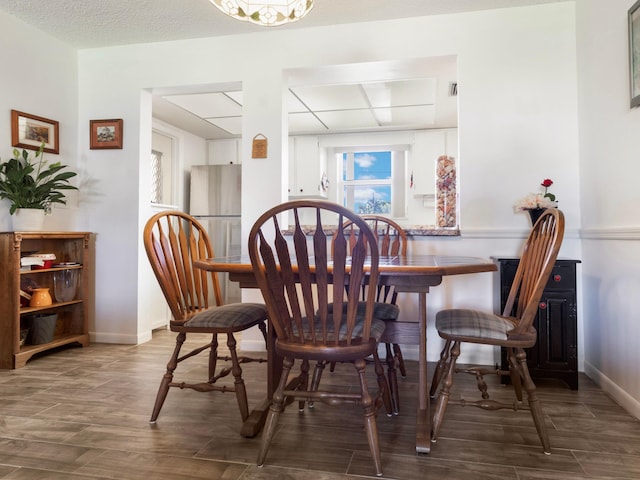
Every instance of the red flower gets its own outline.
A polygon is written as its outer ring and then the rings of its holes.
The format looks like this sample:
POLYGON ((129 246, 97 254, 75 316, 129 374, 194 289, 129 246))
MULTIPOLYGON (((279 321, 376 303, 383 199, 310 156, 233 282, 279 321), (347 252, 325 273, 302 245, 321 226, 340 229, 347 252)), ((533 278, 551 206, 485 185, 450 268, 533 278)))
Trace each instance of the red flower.
POLYGON ((555 201, 555 195, 551 193, 548 192, 548 188, 554 183, 551 179, 544 179, 542 183, 541 184, 544 188, 544 196, 545 198, 549 198, 551 201, 555 201))

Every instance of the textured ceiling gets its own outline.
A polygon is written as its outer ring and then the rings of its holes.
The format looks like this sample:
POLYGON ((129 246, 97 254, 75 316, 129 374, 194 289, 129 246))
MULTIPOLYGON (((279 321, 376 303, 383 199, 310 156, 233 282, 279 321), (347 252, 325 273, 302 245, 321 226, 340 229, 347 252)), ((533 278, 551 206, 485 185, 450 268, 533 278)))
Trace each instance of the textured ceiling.
MULTIPOLYGON (((262 27, 227 17, 207 0, 0 0, 0 9, 77 48, 87 48, 237 34, 264 31, 262 27)), ((339 24, 452 13, 558 2, 563 0, 315 0, 315 7, 304 19, 294 24, 272 28, 291 29, 339 24)))

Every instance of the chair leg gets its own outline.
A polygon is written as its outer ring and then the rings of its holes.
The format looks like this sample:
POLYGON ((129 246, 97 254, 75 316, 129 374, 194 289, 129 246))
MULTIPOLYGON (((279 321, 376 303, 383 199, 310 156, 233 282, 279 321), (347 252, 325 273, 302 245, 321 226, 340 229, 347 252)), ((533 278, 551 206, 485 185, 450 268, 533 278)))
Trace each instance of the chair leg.
MULTIPOLYGON (((318 390, 322 375, 326 365, 326 362, 322 361, 317 361, 312 378, 310 387, 310 391, 314 391, 314 392, 318 390)), ((314 408, 314 402, 311 398, 308 402, 308 408, 314 408)))
POLYGON ((391 344, 387 343, 385 345, 386 351, 387 375, 391 398, 393 412, 394 416, 399 414, 399 390, 396 369, 397 358, 392 352, 392 348, 391 344))
POLYGON ((285 398, 284 391, 286 387, 288 378, 293 365, 293 359, 285 357, 283 361, 283 368, 279 383, 273 395, 272 402, 263 429, 261 445, 257 461, 258 467, 262 467, 272 440, 275 433, 280 414, 284 409, 285 398))
POLYGON ((551 451, 548 433, 544 419, 544 415, 540 401, 537 396, 535 385, 530 376, 526 360, 526 352, 521 347, 516 350, 516 356, 523 382, 523 385, 528 397, 528 402, 535 426, 542 444, 544 453, 550 455, 551 451))
POLYGON ((516 356, 514 349, 509 347, 507 350, 507 357, 510 367, 510 374, 511 382, 513 386, 516 397, 519 402, 523 401, 520 369, 518 367, 516 356))
POLYGON ((258 326, 260 330, 261 331, 265 341, 265 345, 267 349, 269 348, 268 335, 266 324, 266 322, 261 322, 258 326))
POLYGON ((155 423, 168 393, 173 378, 173 374, 178 364, 178 357, 183 344, 186 338, 186 333, 178 333, 176 340, 176 345, 167 365, 165 374, 163 376, 156 398, 150 420, 150 423, 155 423))
POLYGON ((245 385, 242 376, 242 370, 239 363, 236 348, 236 339, 230 332, 227 337, 227 345, 229 349, 232 362, 232 373, 234 377, 234 388, 238 405, 243 422, 248 418, 249 414, 248 404, 245 385))
MULTIPOLYGON (((309 391, 309 375, 310 365, 308 360, 303 360, 301 366, 301 373, 299 379, 300 383, 298 389, 305 391, 309 391)), ((298 408, 301 413, 305 407, 305 400, 299 400, 299 406, 298 408)))
POLYGON ((218 353, 218 345, 219 345, 218 341, 217 334, 212 335, 211 347, 209 353, 209 365, 208 369, 209 373, 209 383, 215 382, 215 378, 217 365, 218 353))
POLYGON ((384 372, 380 359, 376 350, 373 354, 374 360, 374 368, 377 378, 378 385, 378 389, 381 394, 383 403, 388 416, 393 415, 393 404, 392 400, 389 386, 386 378, 384 372))
POLYGON ((441 352, 439 361, 437 362, 433 376, 429 395, 433 399, 441 381, 445 366, 448 360, 451 343, 451 341, 447 340, 441 352))
MULTIPOLYGON (((374 403, 368 390, 365 371, 366 363, 365 359, 355 360, 354 364, 360 381, 362 403, 364 411, 364 425, 366 434, 376 473, 377 476, 382 476, 381 456, 376 418, 376 409, 374 403)), ((377 354, 373 355, 377 358, 377 354)))
MULTIPOLYGON (((460 342, 455 341, 450 350, 450 359, 447 368, 446 374, 442 381, 442 387, 438 396, 438 397, 432 424, 432 442, 436 442, 443 421, 447 406, 453 381, 453 377, 455 373, 455 367, 457 359, 460 354, 460 342)), ((447 345, 451 344, 448 340, 447 345)))
POLYGON ((333 372, 335 371, 336 363, 335 361, 331 362, 330 363, 330 372, 334 373, 333 372))
POLYGON ((406 378, 407 375, 403 355, 399 344, 393 344, 393 347, 394 355, 397 361, 398 368, 402 377, 402 378, 406 378))

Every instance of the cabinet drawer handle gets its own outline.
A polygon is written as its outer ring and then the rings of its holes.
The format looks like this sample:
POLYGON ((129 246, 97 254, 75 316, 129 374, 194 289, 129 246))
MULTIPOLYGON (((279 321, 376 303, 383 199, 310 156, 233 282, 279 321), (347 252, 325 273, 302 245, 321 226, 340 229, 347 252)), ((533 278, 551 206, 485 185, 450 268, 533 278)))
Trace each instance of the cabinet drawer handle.
POLYGON ((560 282, 562 280, 562 276, 558 274, 556 274, 553 276, 553 280, 556 282, 560 282))
POLYGON ((546 302, 540 302, 539 307, 539 308, 543 310, 547 308, 547 306, 546 302))

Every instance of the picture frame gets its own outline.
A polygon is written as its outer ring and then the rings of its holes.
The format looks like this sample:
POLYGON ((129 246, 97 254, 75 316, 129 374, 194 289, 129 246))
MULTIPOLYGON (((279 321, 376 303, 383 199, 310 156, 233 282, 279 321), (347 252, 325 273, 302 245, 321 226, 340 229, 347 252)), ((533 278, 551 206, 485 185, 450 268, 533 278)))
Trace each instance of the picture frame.
POLYGON ((632 108, 640 106, 640 0, 637 0, 628 11, 629 49, 630 81, 630 107, 632 108))
POLYGON ((44 142, 44 150, 42 151, 55 154, 59 154, 59 122, 57 121, 11 109, 11 134, 12 146, 32 150, 39 150, 44 142))
POLYGON ((103 119, 101 120, 90 120, 90 149, 123 149, 123 119, 103 119))

